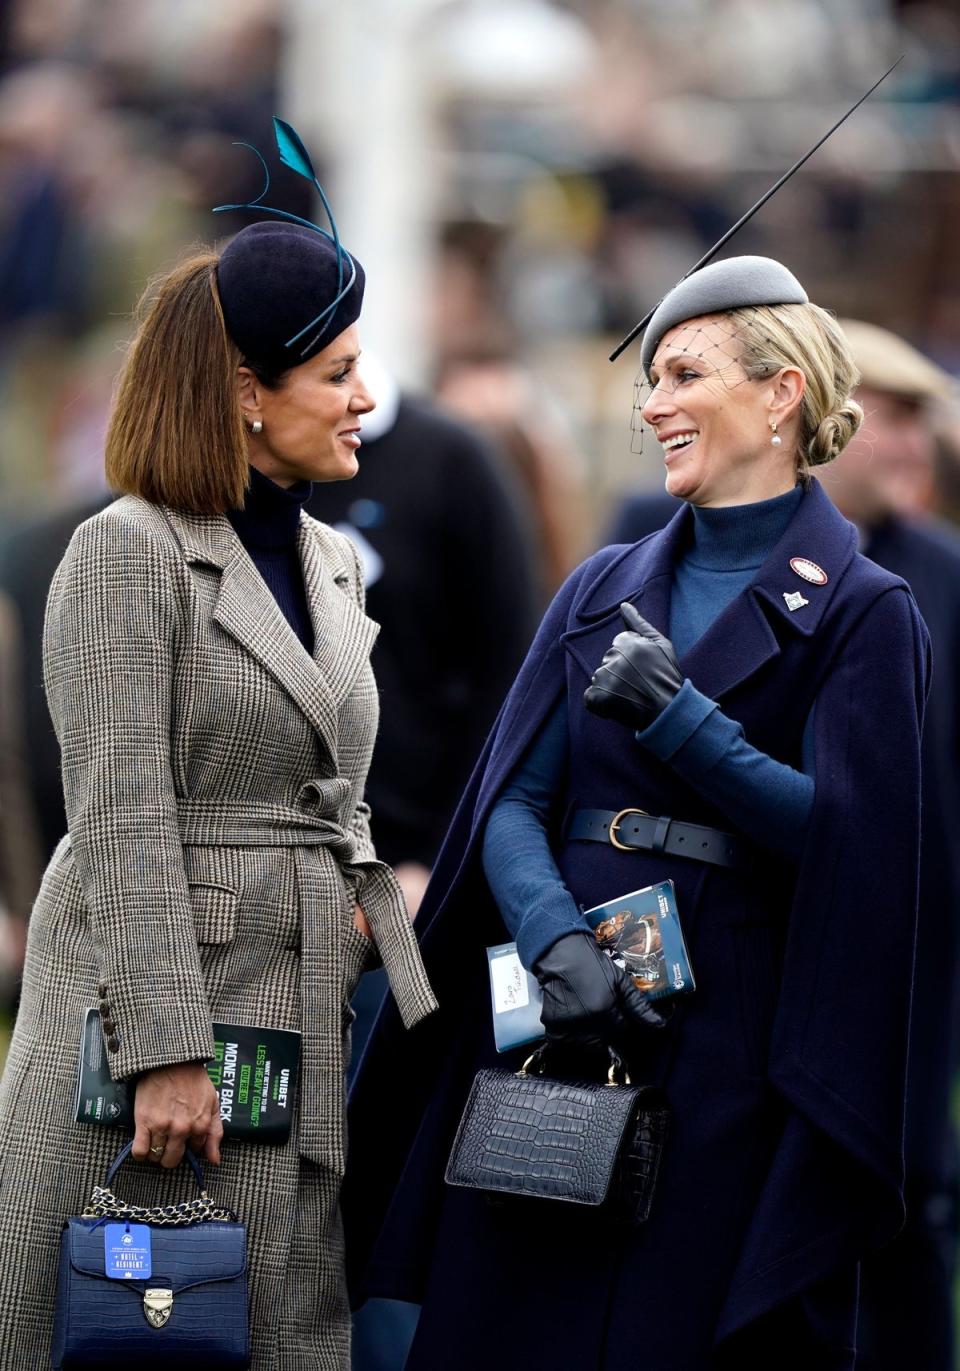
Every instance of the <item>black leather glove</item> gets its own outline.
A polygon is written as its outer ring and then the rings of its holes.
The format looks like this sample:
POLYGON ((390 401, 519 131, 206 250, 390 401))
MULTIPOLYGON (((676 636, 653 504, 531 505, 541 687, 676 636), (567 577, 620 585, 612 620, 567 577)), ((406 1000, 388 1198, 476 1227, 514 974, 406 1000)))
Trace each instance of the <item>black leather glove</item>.
POLYGON ((638 731, 652 723, 680 690, 684 680, 672 643, 645 620, 631 604, 623 603, 620 607, 626 630, 617 634, 602 660, 584 696, 586 707, 600 717, 612 719, 638 731))
POLYGON ((542 1024, 551 1043, 579 1051, 605 1050, 608 1046, 624 1042, 632 1024, 659 1029, 667 1022, 666 1016, 644 997, 630 976, 599 948, 591 934, 576 932, 563 936, 540 957, 533 969, 543 991, 542 1024))

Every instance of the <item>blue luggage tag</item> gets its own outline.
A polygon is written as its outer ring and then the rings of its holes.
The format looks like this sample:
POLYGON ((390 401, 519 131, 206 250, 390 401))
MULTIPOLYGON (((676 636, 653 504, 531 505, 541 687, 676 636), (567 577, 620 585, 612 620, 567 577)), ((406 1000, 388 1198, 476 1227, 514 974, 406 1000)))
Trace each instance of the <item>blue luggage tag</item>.
POLYGON ((151 1232, 147 1225, 127 1222, 118 1222, 105 1225, 105 1273, 108 1278, 119 1280, 149 1280, 152 1275, 151 1232))

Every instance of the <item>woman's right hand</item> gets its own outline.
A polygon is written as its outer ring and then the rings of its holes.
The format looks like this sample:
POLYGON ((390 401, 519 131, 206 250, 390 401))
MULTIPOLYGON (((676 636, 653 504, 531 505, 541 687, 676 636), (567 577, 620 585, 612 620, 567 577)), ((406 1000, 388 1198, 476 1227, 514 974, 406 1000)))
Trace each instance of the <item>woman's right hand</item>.
POLYGON ((169 1169, 180 1163, 187 1145, 211 1162, 219 1164, 223 1127, 220 1117, 218 1094, 202 1062, 190 1062, 161 1067, 144 1073, 137 1082, 134 1106, 135 1130, 132 1155, 139 1160, 148 1160, 169 1169))
POLYGON ((643 618, 631 603, 625 601, 620 607, 625 629, 616 635, 593 676, 584 697, 587 709, 600 717, 614 720, 634 730, 645 730, 667 707, 682 687, 684 679, 673 644, 643 618))
POLYGON ((599 948, 591 934, 576 932, 563 936, 538 959, 533 969, 543 992, 542 1022, 549 1040, 565 1048, 593 1051, 623 1042, 632 1024, 660 1029, 668 1020, 639 990, 630 976, 599 948))

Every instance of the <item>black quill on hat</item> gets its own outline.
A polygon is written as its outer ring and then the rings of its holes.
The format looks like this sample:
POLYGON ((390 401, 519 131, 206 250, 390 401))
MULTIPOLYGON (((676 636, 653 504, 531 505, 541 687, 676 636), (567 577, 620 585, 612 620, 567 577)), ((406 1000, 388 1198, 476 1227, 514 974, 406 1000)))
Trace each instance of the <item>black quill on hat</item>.
MULTIPOLYGON (((690 269, 680 280, 684 281, 712 261, 717 253, 832 135, 878 87, 903 59, 903 54, 815 144, 794 163, 764 194, 690 269)), ((627 347, 646 327, 662 304, 665 296, 641 319, 610 355, 609 360, 614 362, 627 347)))

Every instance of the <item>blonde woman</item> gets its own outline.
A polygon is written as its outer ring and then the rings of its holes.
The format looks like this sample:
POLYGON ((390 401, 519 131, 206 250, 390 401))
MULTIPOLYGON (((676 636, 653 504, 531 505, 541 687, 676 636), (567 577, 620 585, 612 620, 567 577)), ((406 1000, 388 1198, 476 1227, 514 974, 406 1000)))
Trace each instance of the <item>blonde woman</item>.
POLYGON ((373 404, 357 373, 363 270, 335 238, 303 224, 261 222, 244 229, 224 251, 195 254, 149 290, 122 375, 107 441, 107 478, 122 498, 78 528, 51 588, 45 628, 45 687, 61 747, 68 831, 50 862, 32 915, 22 1002, 0 1091, 0 1367, 48 1366, 60 1222, 81 1209, 124 1140, 116 1131, 72 1122, 81 1026, 90 1007, 99 1007, 110 1075, 135 1087, 135 1158, 115 1183, 124 1200, 151 1206, 190 1197, 190 1175, 178 1165, 188 1144, 217 1166, 209 1189, 248 1224, 253 1368, 349 1368, 349 1314, 345 1303, 338 1193, 344 1162, 343 1098, 351 991, 376 946, 410 1025, 434 1008, 396 880, 375 857, 363 792, 377 725, 377 693, 368 658, 378 627, 366 618, 358 560, 347 540, 300 512, 313 482, 348 479, 357 471, 360 418, 373 404), (204 1066, 214 1052, 212 1020, 302 1031, 301 1085, 290 1140, 279 1148, 223 1139, 217 1095, 204 1066))
POLYGON ((704 1371, 747 1366, 845 1371, 854 1365, 858 1257, 894 1234, 902 1219, 902 1117, 919 846, 919 746, 929 640, 907 585, 858 555, 856 530, 830 504, 812 472, 838 456, 863 417, 851 395, 857 376, 841 331, 785 267, 766 258, 737 258, 705 268, 671 291, 654 314, 642 347, 642 421, 657 439, 667 491, 686 502, 666 529, 635 545, 606 548, 574 572, 548 612, 447 840, 420 915, 423 952, 443 1007, 431 1034, 458 1047, 440 1074, 404 1073, 396 1024, 385 1020, 370 1047, 356 1093, 356 1182, 348 1175, 347 1216, 355 1216, 357 1281, 364 1292, 422 1299, 424 1307, 407 1371, 432 1371, 455 1342, 461 1371, 482 1371, 504 1350, 527 1371, 588 1367, 601 1371, 704 1371), (474 1069, 494 1061, 480 947, 512 937, 543 990, 543 1025, 555 1051, 580 1063, 616 1044, 640 1078, 664 1087, 673 1118, 649 1221, 630 1229, 574 1204, 489 1205, 473 1191, 442 1189, 438 1180, 474 1069), (668 1020, 642 997, 627 972, 599 950, 582 910, 672 879, 698 987, 668 1020), (379 1108, 389 1111, 396 1143, 380 1164, 375 1204, 363 1134, 379 1108), (403 1247, 398 1215, 420 1241, 403 1247), (407 1090, 392 1094, 384 1066, 407 1090))

